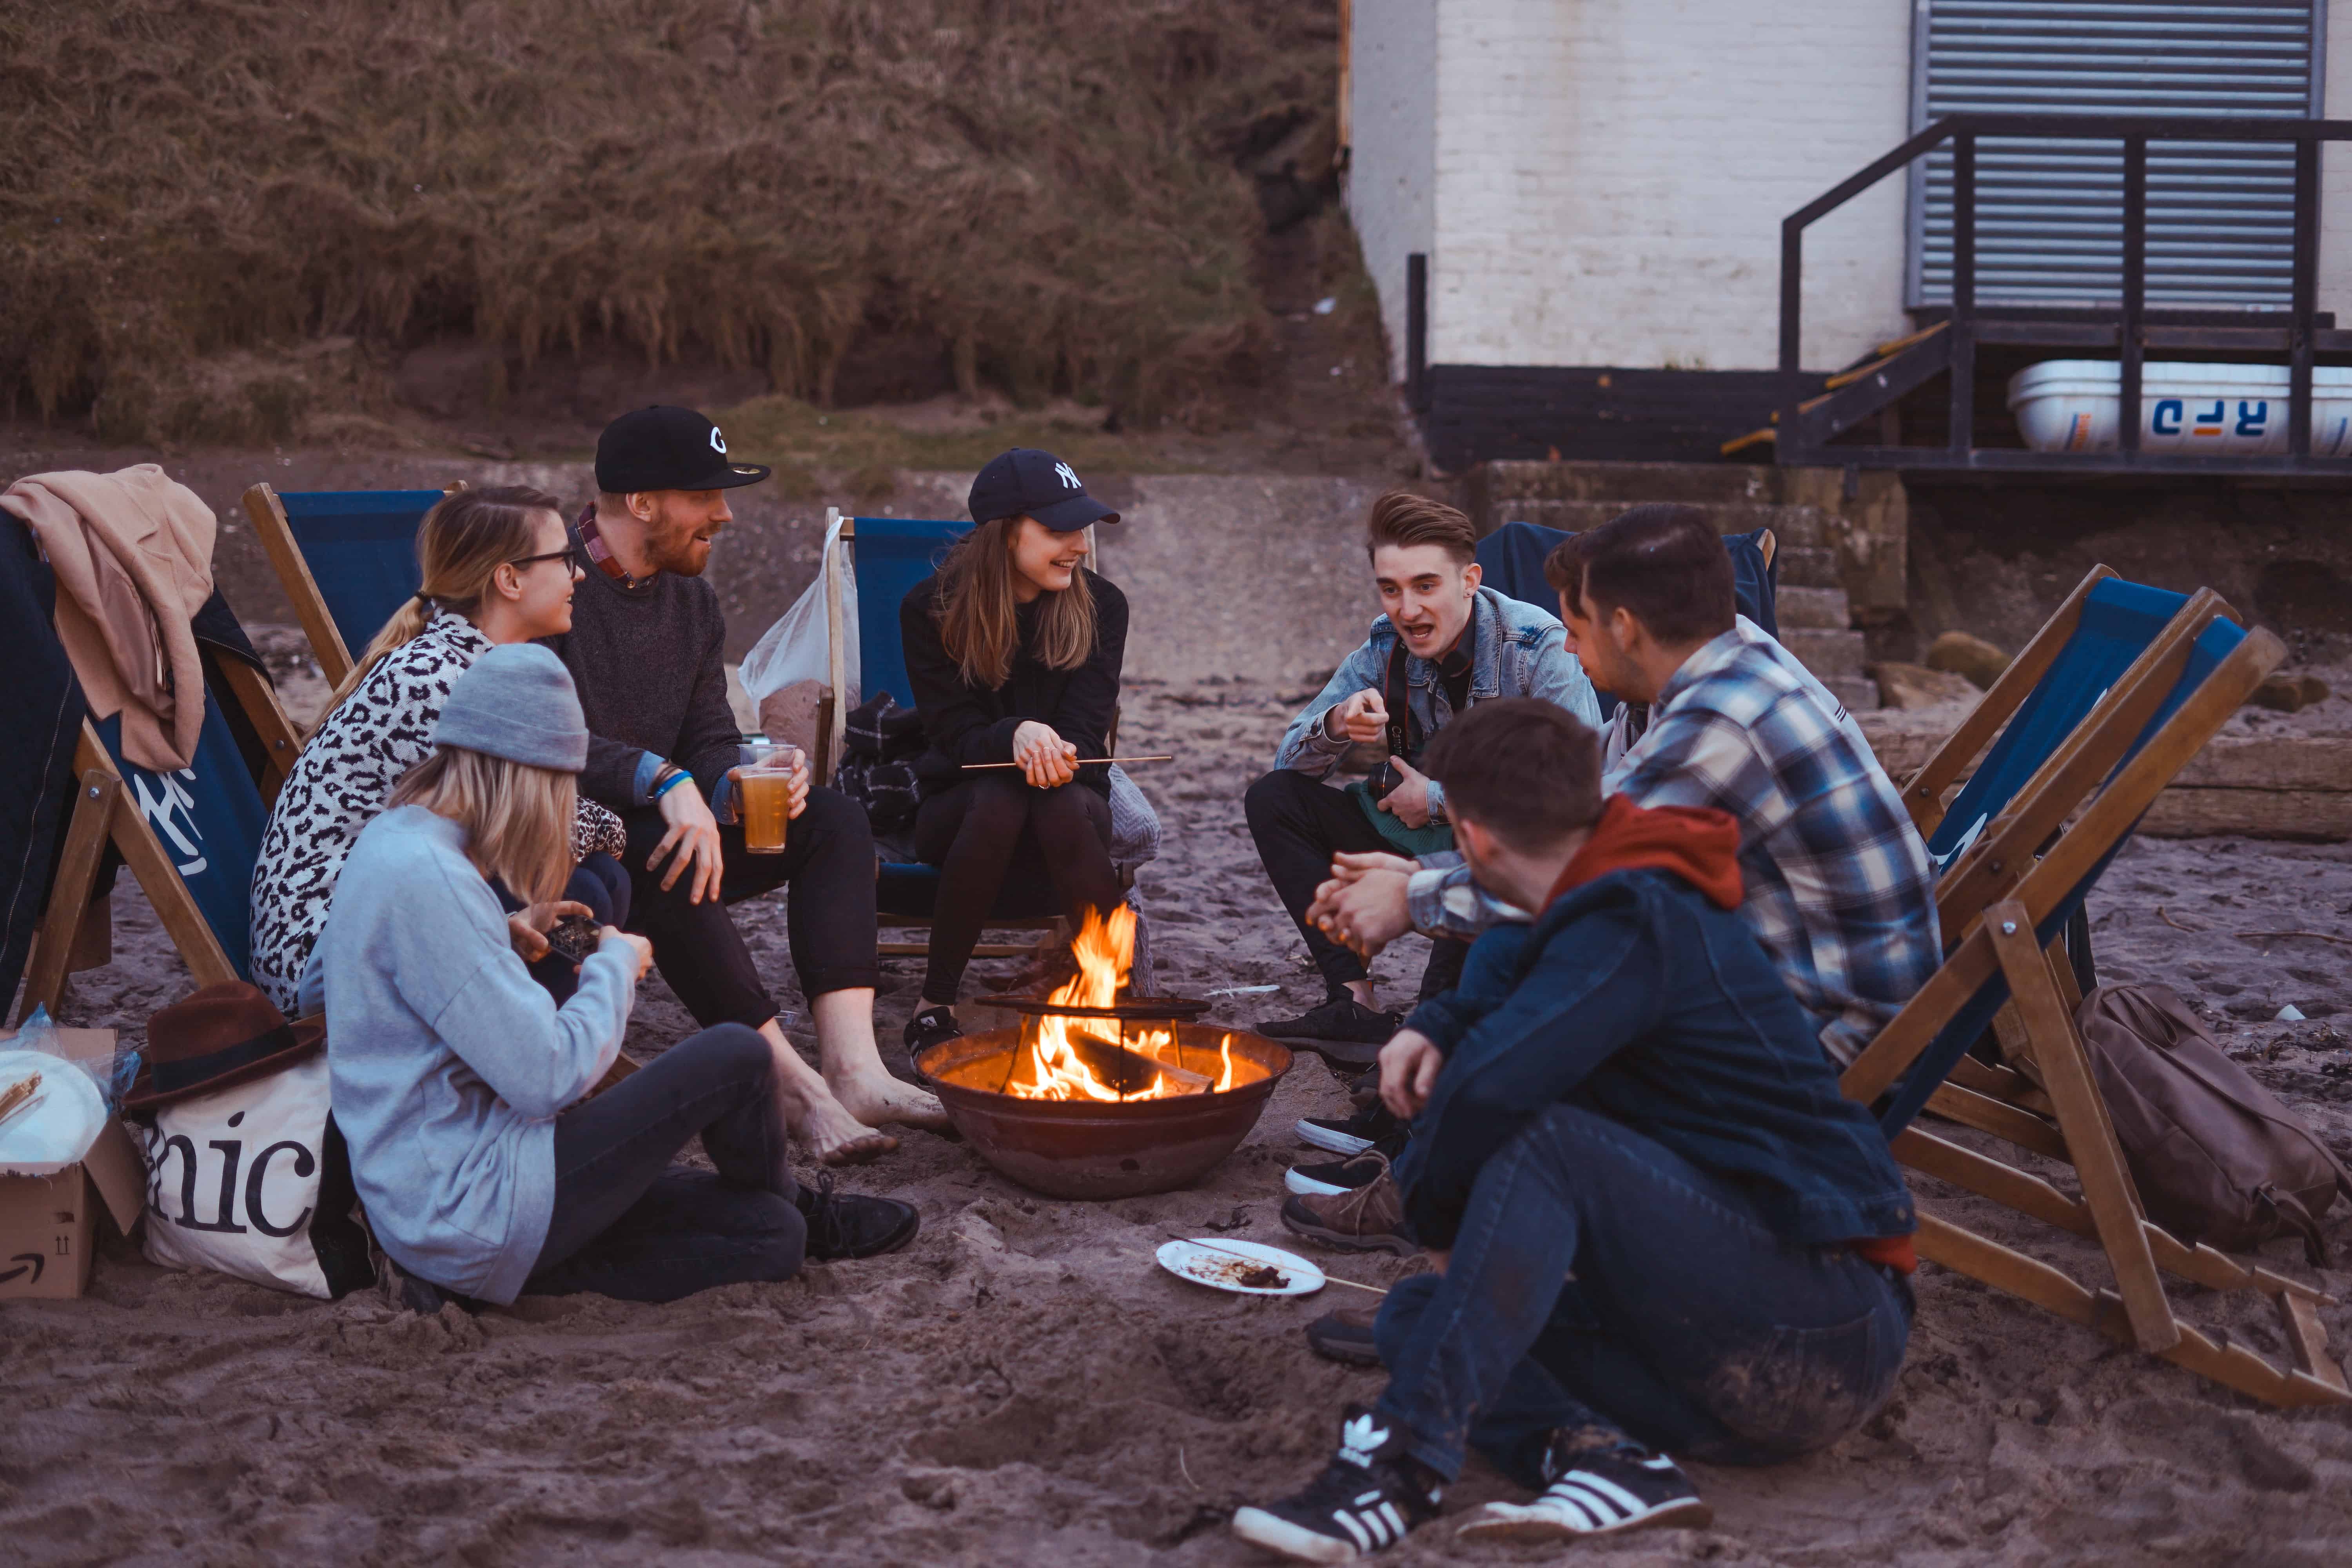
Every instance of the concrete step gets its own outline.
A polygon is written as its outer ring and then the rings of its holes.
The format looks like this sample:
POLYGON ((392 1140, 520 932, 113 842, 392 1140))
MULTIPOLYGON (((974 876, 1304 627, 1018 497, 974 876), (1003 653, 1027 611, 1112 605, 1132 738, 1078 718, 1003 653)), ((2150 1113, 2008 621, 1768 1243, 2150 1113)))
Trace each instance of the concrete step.
POLYGON ((1801 628, 1843 631, 1851 628, 1851 610, 1849 597, 1843 588, 1792 584, 1783 582, 1777 590, 1776 608, 1779 624, 1783 630, 1801 628))
MULTIPOLYGON (((1689 502, 1704 511, 1720 534, 1747 533, 1760 528, 1770 528, 1779 546, 1821 547, 1830 543, 1829 521, 1820 508, 1745 501, 1689 502)), ((1582 531, 1606 523, 1640 501, 1621 500, 1517 498, 1494 502, 1488 529, 1516 520, 1570 531, 1582 531)))
POLYGON ((1821 677, 1824 685, 1839 699, 1851 712, 1874 712, 1880 708, 1882 700, 1877 683, 1866 678, 1838 676, 1834 677, 1821 677))
POLYGON ((1836 552, 1825 547, 1782 547, 1775 556, 1775 569, 1779 593, 1784 597, 1794 588, 1836 589, 1843 593, 1836 552))
POLYGON ((1862 678, 1866 659, 1864 634, 1860 631, 1781 626, 1779 640, 1812 673, 1826 682, 1833 677, 1862 678))
POLYGON ((1671 500, 1695 502, 1769 501, 1780 495, 1779 470, 1769 467, 1726 464, 1497 461, 1473 471, 1474 488, 1483 487, 1485 500, 1498 503, 1507 499, 1588 500, 1629 497, 1643 500, 1671 500))

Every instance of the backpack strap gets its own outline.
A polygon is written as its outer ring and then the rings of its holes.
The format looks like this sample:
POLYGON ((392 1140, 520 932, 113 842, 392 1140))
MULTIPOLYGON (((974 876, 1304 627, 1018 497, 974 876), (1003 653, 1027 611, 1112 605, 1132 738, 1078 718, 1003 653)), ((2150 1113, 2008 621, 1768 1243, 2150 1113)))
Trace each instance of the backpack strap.
POLYGON ((1389 657, 1384 679, 1383 701, 1387 711, 1387 737, 1391 757, 1411 764, 1409 689, 1406 673, 1407 652, 1400 633, 1389 657))

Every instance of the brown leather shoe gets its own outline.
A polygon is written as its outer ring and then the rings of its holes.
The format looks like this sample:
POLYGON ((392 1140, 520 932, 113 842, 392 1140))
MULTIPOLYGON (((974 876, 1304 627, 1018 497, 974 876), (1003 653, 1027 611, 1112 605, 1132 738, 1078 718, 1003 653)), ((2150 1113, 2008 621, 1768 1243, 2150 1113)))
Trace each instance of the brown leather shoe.
POLYGON ((1304 1331, 1311 1349, 1318 1354, 1341 1363, 1360 1366, 1381 1365, 1373 1333, 1378 1307, 1337 1308, 1311 1322, 1304 1331))
MULTIPOLYGON (((1358 1189, 1333 1194, 1293 1194, 1279 1210, 1283 1225, 1293 1232, 1344 1251, 1386 1251, 1400 1257, 1412 1257, 1423 1249, 1405 1229, 1401 1195, 1391 1175, 1384 1169, 1378 1178, 1358 1189)), ((1387 1162, 1375 1151, 1364 1157, 1387 1162)))

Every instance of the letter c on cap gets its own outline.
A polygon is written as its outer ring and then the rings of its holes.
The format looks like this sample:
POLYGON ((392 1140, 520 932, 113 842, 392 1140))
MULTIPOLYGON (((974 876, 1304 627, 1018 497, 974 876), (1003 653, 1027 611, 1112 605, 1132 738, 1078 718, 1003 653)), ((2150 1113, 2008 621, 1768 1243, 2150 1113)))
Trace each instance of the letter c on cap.
POLYGON ((714 451, 722 456, 727 454, 728 448, 719 426, 713 426, 709 434, 709 443, 714 451))

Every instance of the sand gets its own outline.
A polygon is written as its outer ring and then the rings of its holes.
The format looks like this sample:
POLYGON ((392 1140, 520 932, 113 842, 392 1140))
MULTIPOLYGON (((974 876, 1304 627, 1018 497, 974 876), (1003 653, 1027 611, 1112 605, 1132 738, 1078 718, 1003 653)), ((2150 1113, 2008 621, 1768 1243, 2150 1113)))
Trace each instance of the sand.
MULTIPOLYGON (((1377 1392, 1380 1375, 1315 1359, 1299 1330, 1356 1291, 1276 1301, 1222 1296, 1160 1273, 1150 1254, 1169 1232, 1272 1239, 1295 1119, 1345 1109, 1332 1075, 1308 1057, 1290 1072, 1244 1146, 1193 1190, 1100 1205, 1043 1199, 1005 1183, 964 1146, 921 1134, 844 1184, 919 1203, 925 1229, 907 1252, 650 1308, 584 1297, 419 1319, 364 1292, 331 1305, 148 1265, 116 1243, 82 1302, 0 1306, 0 1542, 23 1562, 681 1563, 1202 1564, 1261 1562, 1222 1527, 1231 1510, 1303 1482, 1331 1446, 1339 1405, 1377 1392)), ((1898 1394, 1880 1418, 1826 1454, 1769 1471, 1694 1468, 1717 1515, 1711 1530, 1639 1535, 1581 1553, 1629 1563, 2340 1563, 2352 1550, 2352 1411, 2277 1414, 1929 1266, 1917 1278, 1920 1315, 1898 1394)), ((2352 1153, 2352 989, 2336 943, 2232 934, 2288 929, 2352 935, 2352 847, 2220 839, 2140 844, 2113 868, 2092 909, 2107 973, 2179 986, 2262 1077, 2352 1153), (2289 1002, 2309 1020, 2270 1021, 2289 1002)), ((1166 641, 1127 689, 1123 739, 1182 760, 1143 775, 1168 826, 1166 853, 1142 877, 1165 990, 1278 984, 1280 994, 1224 1002, 1212 1018, 1235 1023, 1309 1005, 1320 991, 1255 864, 1238 805, 1297 700, 1368 612, 1356 604, 1318 658, 1286 629, 1263 649, 1186 637, 1175 587, 1157 602, 1166 641)), ((117 893, 117 962, 78 978, 68 1016, 131 1032, 188 984, 129 879, 117 893)), ((1922 1184, 1927 1205, 2096 1273, 2086 1249, 1922 1184)), ((1264 614, 1268 624, 1353 603, 1344 537, 1328 521, 1328 576, 1264 614)), ((1532 1563, 1543 1552, 1454 1544, 1444 1523, 1417 1533, 1393 1562, 1532 1563)), ((628 1048, 654 1055, 691 1026, 656 980, 637 1008, 628 1048)), ((791 990, 781 902, 739 911, 772 982, 791 990)), ((2276 1351, 2263 1313, 2182 1289, 2179 1310, 2276 1351)), ((920 961, 891 960, 879 1011, 890 1042, 914 1003, 920 961)), ((1339 1276, 1384 1285, 1418 1264, 1318 1253, 1339 1276)), ((1409 993, 1423 947, 1407 942, 1378 966, 1391 994, 1409 993)), ((1449 1509, 1507 1492, 1474 1462, 1449 1509)), ((1120 574, 1140 601, 1163 565, 1137 558, 1120 574)), ((2352 1205, 2327 1215, 2340 1265, 2352 1247, 2352 1205)), ((2323 1310, 2338 1349, 2352 1345, 2352 1312, 2323 1310)), ((2305 1277, 2299 1252, 2281 1241, 2263 1260, 2305 1277)))

